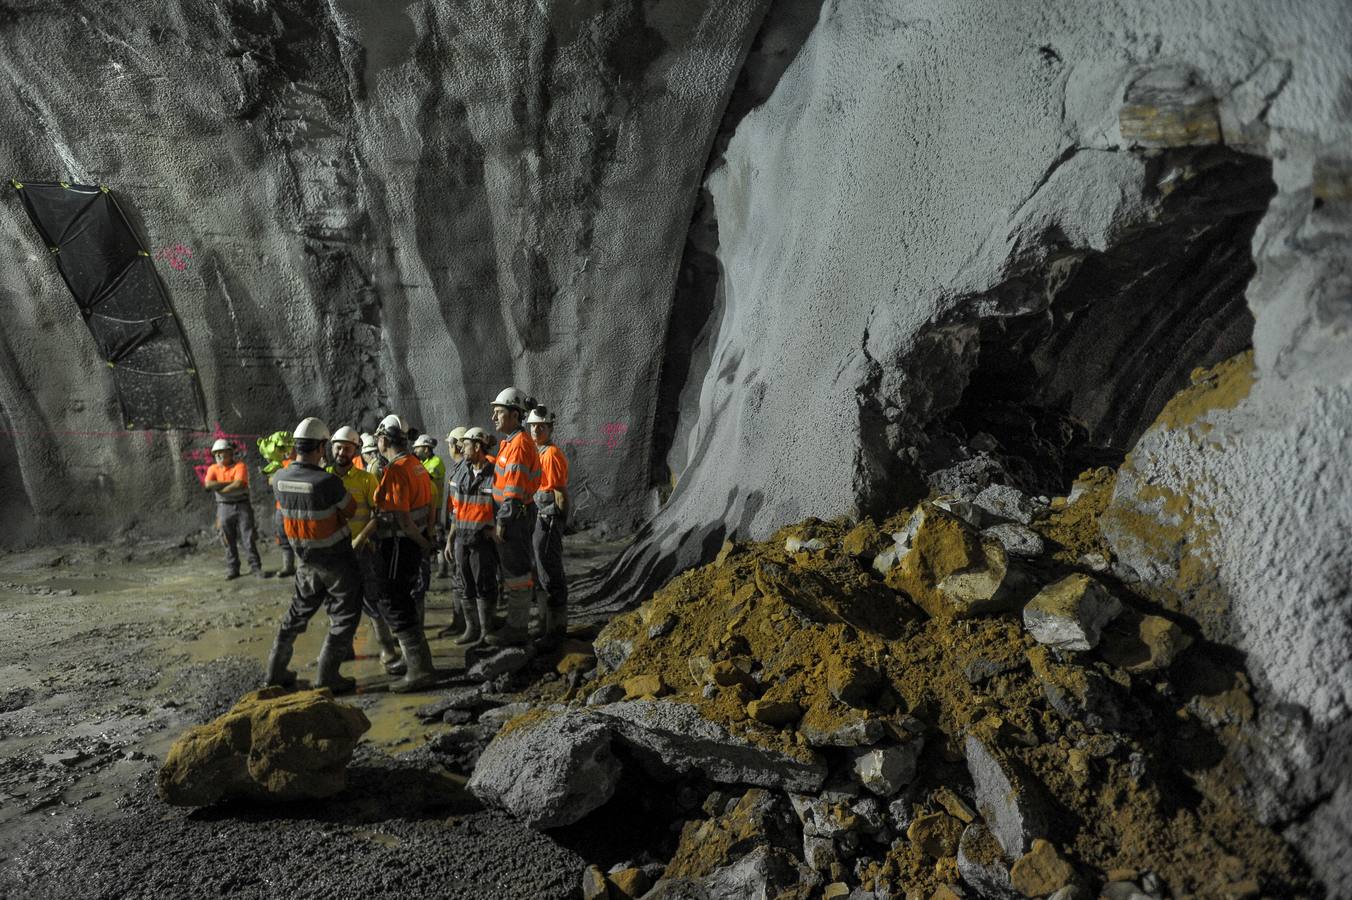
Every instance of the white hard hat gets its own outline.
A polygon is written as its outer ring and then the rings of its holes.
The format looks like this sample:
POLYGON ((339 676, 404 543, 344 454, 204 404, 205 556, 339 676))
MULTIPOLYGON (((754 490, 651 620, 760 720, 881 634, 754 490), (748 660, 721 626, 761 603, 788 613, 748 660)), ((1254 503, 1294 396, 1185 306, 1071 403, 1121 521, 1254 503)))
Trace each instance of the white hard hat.
POLYGON ((375 433, 379 435, 383 433, 387 433, 396 432, 402 436, 408 430, 406 424, 402 418, 395 414, 388 414, 380 423, 375 433))
POLYGON ((437 443, 436 439, 427 434, 423 434, 418 437, 414 443, 414 447, 423 447, 434 448, 437 443))
POLYGON ((449 443, 461 440, 468 429, 464 426, 458 426, 450 431, 446 437, 447 442, 449 443))
POLYGON ((512 408, 516 409, 524 413, 528 406, 528 399, 524 393, 513 387, 509 387, 502 390, 497 396, 491 405, 512 408))
POLYGON ((327 441, 331 438, 328 426, 316 417, 307 417, 299 423, 292 435, 294 439, 300 439, 320 441, 327 441))
POLYGON ((555 425, 556 415, 543 406, 538 406, 531 410, 525 422, 527 424, 546 424, 551 426, 555 425))
POLYGON ((476 426, 466 429, 461 439, 465 441, 478 441, 483 446, 488 446, 490 442, 490 435, 483 429, 476 426))
POLYGON ((369 453, 378 452, 378 446, 374 435, 367 433, 362 435, 361 452, 364 454, 369 453))
POLYGON ((332 442, 337 442, 341 441, 350 443, 355 446, 360 444, 360 437, 354 428, 350 426, 342 426, 335 432, 331 438, 332 442))
POLYGON ((225 450, 234 450, 234 445, 224 438, 220 438, 215 441, 212 446, 211 451, 213 453, 225 450))

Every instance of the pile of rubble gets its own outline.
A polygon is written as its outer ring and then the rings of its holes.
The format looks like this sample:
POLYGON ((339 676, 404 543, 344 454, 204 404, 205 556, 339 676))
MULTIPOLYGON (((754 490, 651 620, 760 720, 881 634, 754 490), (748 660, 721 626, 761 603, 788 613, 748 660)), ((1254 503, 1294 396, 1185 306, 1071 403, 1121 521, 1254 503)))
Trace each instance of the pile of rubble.
POLYGON ((1252 817, 1242 800, 1243 777, 1230 749, 1254 719, 1246 679, 1224 650, 1201 641, 1193 622, 1151 606, 1114 581, 1096 523, 1112 491, 1113 471, 1086 472, 1066 498, 1033 498, 1003 484, 962 486, 882 522, 806 521, 759 543, 726 544, 714 563, 678 577, 637 610, 615 618, 595 636, 593 657, 576 644, 557 657, 557 673, 528 700, 507 705, 484 688, 463 688, 427 714, 461 724, 438 739, 447 753, 464 752, 474 794, 542 829, 605 818, 633 774, 667 783, 662 792, 678 798, 667 848, 584 875, 584 893, 591 897, 846 896, 1123 898, 1292 896, 1310 890, 1296 853, 1252 817))

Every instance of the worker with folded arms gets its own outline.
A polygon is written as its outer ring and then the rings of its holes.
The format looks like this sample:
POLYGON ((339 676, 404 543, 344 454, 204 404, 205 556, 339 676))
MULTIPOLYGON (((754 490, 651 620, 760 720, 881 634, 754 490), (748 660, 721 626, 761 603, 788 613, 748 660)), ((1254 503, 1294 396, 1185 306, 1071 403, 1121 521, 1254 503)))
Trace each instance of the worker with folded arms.
POLYGON ((375 435, 385 466, 375 497, 377 520, 381 611, 400 646, 406 668, 404 677, 389 688, 399 693, 419 690, 435 682, 437 675, 414 597, 421 563, 433 545, 430 537, 434 498, 431 480, 420 462, 408 452, 407 426, 398 415, 388 415, 380 424, 375 435))
POLYGON ((552 441, 556 415, 544 407, 537 407, 529 413, 526 422, 539 453, 541 479, 534 497, 537 512, 532 541, 535 570, 544 594, 544 603, 541 609, 541 634, 539 645, 542 649, 552 649, 559 644, 566 632, 568 592, 563 564, 562 539, 568 505, 569 464, 561 449, 552 441))
POLYGON ((263 576, 259 552, 256 545, 254 514, 250 499, 247 465, 242 461, 235 462, 235 447, 224 438, 215 441, 212 447, 214 462, 207 470, 203 486, 215 496, 216 526, 222 537, 226 550, 226 580, 240 577, 239 544, 246 546, 251 573, 258 577, 263 576))
POLYGON ((266 677, 267 685, 294 686, 297 674, 287 669, 295 641, 321 606, 328 607, 329 630, 319 655, 314 685, 338 693, 354 690, 355 680, 340 675, 340 664, 353 657, 353 641, 360 619, 363 590, 361 572, 352 546, 347 522, 356 514, 356 503, 339 477, 319 467, 330 439, 329 428, 317 418, 307 417, 294 430, 296 458, 273 476, 273 486, 280 508, 286 537, 299 560, 291 605, 284 617, 269 654, 266 677))
POLYGON ((370 622, 373 635, 380 650, 380 660, 388 674, 404 674, 404 666, 398 644, 380 612, 378 598, 380 583, 377 577, 377 558, 374 541, 376 526, 374 515, 375 495, 379 482, 371 473, 357 468, 359 434, 351 426, 343 426, 334 433, 331 444, 329 472, 340 477, 356 505, 356 510, 348 524, 351 541, 362 574, 363 600, 362 607, 370 622))
POLYGON ((526 644, 529 640, 529 623, 532 605, 532 554, 531 545, 535 516, 534 495, 541 477, 539 456, 534 443, 522 427, 527 401, 526 394, 510 386, 500 392, 492 404, 493 425, 504 437, 496 455, 494 466, 493 498, 497 506, 494 539, 498 542, 507 620, 504 628, 490 632, 491 621, 480 623, 486 632, 485 643, 497 646, 526 644))

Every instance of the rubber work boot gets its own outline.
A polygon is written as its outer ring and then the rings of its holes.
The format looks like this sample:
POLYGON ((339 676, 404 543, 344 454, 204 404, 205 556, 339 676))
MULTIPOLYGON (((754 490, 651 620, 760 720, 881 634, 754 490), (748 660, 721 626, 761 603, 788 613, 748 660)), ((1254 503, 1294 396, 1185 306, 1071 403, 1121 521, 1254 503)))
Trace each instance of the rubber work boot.
POLYGON ((293 642, 278 636, 272 645, 266 666, 265 686, 278 686, 290 688, 295 686, 297 679, 296 673, 286 668, 293 654, 293 642))
POLYGON ((314 684, 315 688, 329 688, 335 695, 354 691, 357 683, 354 679, 345 677, 340 674, 340 666, 344 661, 352 656, 351 641, 344 642, 330 634, 326 637, 319 656, 317 665, 318 671, 314 684))
POLYGON ((380 661, 386 672, 392 675, 403 675, 406 669, 399 646, 388 626, 383 619, 371 618, 370 623, 377 644, 380 648, 380 661))
POLYGON ((407 671, 402 679, 390 685, 390 691, 396 693, 405 693, 421 690, 435 683, 438 674, 434 668, 430 649, 424 633, 419 629, 399 633, 395 635, 400 645, 407 667, 407 671))
POLYGON ((449 563, 444 554, 439 553, 438 556, 440 560, 438 571, 438 578, 445 579, 450 576, 449 563))
POLYGON ((481 642, 483 635, 480 624, 482 601, 477 604, 471 604, 462 600, 460 605, 463 609, 465 624, 464 631, 458 636, 453 639, 453 643, 459 646, 475 646, 481 642))
POLYGON ((283 556, 283 563, 282 568, 277 574, 278 577, 287 577, 292 576, 296 573, 294 549, 286 548, 282 550, 283 556))
POLYGON ((536 643, 539 650, 550 651, 559 647, 566 636, 567 630, 567 611, 566 606, 556 606, 546 602, 541 609, 541 635, 536 643))
POLYGON ((532 603, 530 587, 505 590, 507 604, 507 620, 504 626, 485 637, 485 643, 491 646, 521 646, 530 641, 529 623, 532 603))

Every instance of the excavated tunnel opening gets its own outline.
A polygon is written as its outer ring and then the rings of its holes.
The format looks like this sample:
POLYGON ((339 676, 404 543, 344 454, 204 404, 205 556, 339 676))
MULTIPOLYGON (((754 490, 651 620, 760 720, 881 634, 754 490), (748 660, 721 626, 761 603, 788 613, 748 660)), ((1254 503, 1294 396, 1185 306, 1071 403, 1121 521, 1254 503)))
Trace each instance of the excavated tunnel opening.
POLYGON ((1176 392, 1187 385, 1192 371, 1230 357, 1252 345, 1254 323, 1244 292, 1255 270, 1251 247, 1254 232, 1276 190, 1269 160, 1222 148, 1165 151, 1148 159, 1156 214, 1103 251, 1072 247, 1062 235, 1050 234, 1044 265, 999 287, 996 299, 1041 292, 1048 298, 1032 312, 981 319, 976 358, 959 403, 931 427, 924 465, 930 471, 952 463, 953 454, 984 450, 1000 458, 1012 477, 1028 490, 1051 495, 1063 491, 1077 473, 1098 466, 1116 466, 1176 392))

